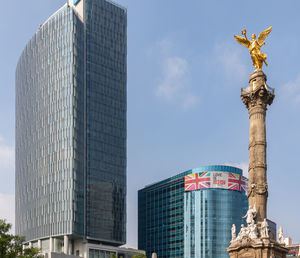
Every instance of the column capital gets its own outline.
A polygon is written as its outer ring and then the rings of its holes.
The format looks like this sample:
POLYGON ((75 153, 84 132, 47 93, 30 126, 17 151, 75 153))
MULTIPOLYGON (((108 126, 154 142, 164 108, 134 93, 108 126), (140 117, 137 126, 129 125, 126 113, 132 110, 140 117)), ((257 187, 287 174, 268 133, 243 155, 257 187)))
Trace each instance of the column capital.
POLYGON ((249 80, 249 84, 248 86, 241 89, 241 97, 243 102, 246 106, 249 111, 249 113, 251 109, 255 107, 260 107, 266 110, 267 105, 271 105, 275 96, 273 88, 268 87, 266 83, 267 79, 266 75, 261 71, 256 71, 250 75, 249 80))

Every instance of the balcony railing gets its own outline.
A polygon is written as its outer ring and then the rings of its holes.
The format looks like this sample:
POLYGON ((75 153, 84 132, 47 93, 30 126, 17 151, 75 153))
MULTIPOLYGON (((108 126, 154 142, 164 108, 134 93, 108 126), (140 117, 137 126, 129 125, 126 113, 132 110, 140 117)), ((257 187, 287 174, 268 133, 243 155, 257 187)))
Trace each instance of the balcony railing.
MULTIPOLYGON (((242 96, 243 94, 247 94, 250 93, 251 89, 251 87, 249 86, 245 86, 247 87, 241 88, 241 92, 242 96)), ((269 93, 270 92, 273 96, 274 95, 275 89, 270 87, 265 83, 265 87, 269 93)))

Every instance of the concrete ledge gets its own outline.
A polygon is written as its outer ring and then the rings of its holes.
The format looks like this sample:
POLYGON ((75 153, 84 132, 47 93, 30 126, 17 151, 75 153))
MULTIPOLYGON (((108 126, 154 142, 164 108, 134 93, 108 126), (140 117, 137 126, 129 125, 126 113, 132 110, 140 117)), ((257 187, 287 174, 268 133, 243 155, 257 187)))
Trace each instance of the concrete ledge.
POLYGON ((47 254, 46 253, 45 258, 80 258, 80 256, 68 255, 62 253, 58 253, 52 252, 47 254))

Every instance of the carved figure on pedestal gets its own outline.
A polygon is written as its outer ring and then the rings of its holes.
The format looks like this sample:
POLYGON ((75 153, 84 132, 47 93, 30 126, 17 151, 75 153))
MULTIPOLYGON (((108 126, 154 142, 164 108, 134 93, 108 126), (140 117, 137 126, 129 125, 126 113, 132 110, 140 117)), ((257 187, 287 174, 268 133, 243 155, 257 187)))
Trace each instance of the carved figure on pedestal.
POLYGON ((269 226, 267 221, 265 217, 263 221, 261 224, 261 238, 269 238, 269 226))
POLYGON ((244 237, 249 235, 249 232, 247 227, 246 226, 245 228, 243 223, 241 226, 241 229, 236 239, 236 240, 240 240, 244 237))
POLYGON ((253 224, 255 224, 256 213, 257 213, 255 205, 255 203, 253 209, 250 205, 249 208, 246 214, 243 218, 246 218, 246 221, 248 225, 253 224))
POLYGON ((281 244, 285 244, 285 239, 283 235, 283 230, 281 225, 278 232, 278 242, 281 244))
POLYGON ((254 223, 253 223, 248 226, 249 228, 249 237, 252 239, 256 239, 258 238, 257 225, 254 223))
POLYGON ((236 228, 235 224, 233 224, 231 230, 232 238, 232 240, 233 242, 236 238, 236 228))

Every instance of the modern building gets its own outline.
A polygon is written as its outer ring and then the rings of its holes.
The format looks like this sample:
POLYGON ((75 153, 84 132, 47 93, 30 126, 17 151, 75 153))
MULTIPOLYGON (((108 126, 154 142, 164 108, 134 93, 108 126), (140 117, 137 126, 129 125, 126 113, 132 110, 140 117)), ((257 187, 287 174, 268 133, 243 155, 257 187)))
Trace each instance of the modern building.
POLYGON ((269 219, 267 219, 267 220, 269 227, 269 235, 270 239, 275 240, 276 240, 277 230, 277 224, 273 221, 269 219))
POLYGON ((127 49, 126 44, 127 18, 126 9, 108 0, 69 0, 66 4, 45 21, 38 29, 26 46, 20 57, 16 71, 16 234, 25 236, 28 244, 40 246, 43 251, 63 252, 87 257, 89 251, 86 244, 101 244, 105 246, 119 246, 125 244, 126 240, 126 72, 127 49))
POLYGON ((300 244, 295 244, 289 243, 291 244, 285 246, 289 249, 288 255, 287 253, 287 257, 300 257, 300 244))
POLYGON ((177 175, 153 184, 147 186, 138 192, 138 248, 146 251, 149 257, 152 252, 156 252, 159 258, 183 257, 187 258, 214 257, 220 258, 229 256, 226 249, 231 239, 231 230, 232 224, 240 225, 244 222, 242 217, 247 211, 248 203, 246 193, 248 184, 246 178, 242 176, 242 170, 236 167, 216 165, 218 166, 206 166, 186 171, 177 175))
POLYGON ((287 249, 288 249, 288 254, 287 252, 286 257, 300 257, 300 246, 299 242, 298 244, 293 243, 293 242, 292 238, 288 237, 284 237, 284 244, 287 249))

